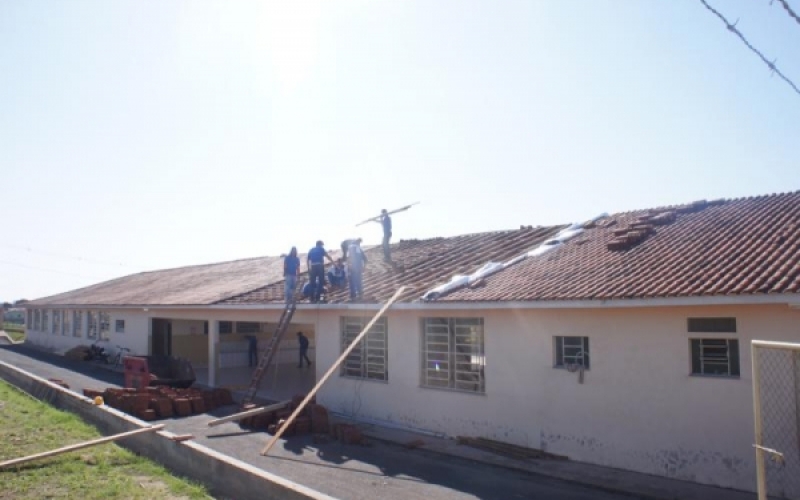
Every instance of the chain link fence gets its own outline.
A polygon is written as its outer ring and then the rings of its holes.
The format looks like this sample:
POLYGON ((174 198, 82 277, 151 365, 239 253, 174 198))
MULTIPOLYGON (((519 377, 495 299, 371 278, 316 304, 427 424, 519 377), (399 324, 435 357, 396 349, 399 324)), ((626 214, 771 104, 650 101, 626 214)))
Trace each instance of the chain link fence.
POLYGON ((756 452, 758 495, 759 500, 766 500, 767 496, 774 498, 800 500, 800 344, 792 344, 775 342, 753 341, 752 347, 753 367, 753 379, 755 414, 755 446, 756 452))

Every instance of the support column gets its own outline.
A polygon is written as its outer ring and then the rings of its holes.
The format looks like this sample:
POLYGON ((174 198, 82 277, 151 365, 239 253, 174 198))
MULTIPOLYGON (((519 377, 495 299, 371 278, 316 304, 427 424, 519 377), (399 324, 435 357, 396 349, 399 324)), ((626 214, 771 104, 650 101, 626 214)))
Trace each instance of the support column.
POLYGON ((210 319, 209 318, 208 323, 209 360, 208 361, 208 384, 211 388, 216 386, 217 348, 219 341, 219 321, 210 319))

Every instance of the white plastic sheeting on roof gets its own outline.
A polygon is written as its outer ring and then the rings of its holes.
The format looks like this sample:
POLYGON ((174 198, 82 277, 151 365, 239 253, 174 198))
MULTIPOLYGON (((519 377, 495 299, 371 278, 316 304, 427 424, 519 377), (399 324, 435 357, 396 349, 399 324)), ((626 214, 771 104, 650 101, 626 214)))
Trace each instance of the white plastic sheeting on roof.
POLYGON ((593 223, 600 219, 608 217, 608 213, 603 213, 585 222, 573 224, 563 229, 553 237, 546 240, 537 247, 504 263, 489 262, 470 275, 454 275, 449 282, 439 285, 425 293, 422 297, 423 301, 433 300, 455 289, 474 283, 479 280, 515 264, 529 257, 536 257, 549 252, 561 246, 567 241, 582 233, 586 224, 593 223))

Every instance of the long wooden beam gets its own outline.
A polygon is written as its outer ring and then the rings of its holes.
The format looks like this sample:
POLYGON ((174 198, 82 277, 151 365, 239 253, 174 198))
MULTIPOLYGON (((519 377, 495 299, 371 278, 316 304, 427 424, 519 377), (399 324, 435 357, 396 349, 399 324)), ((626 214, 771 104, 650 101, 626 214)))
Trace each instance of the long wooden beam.
POLYGON ((227 422, 236 421, 263 413, 279 410, 283 409, 289 405, 291 401, 282 402, 267 406, 253 409, 220 418, 208 422, 208 427, 213 427, 227 422))
POLYGON ((52 450, 23 457, 0 462, 0 469, 6 468, 39 459, 53 456, 89 447, 119 440, 139 434, 152 432, 165 428, 165 423, 142 428, 84 442, 75 444, 52 450))
POLYGON ((362 339, 373 325, 400 296, 406 287, 402 285, 378 312, 328 370, 301 403, 279 429, 261 452, 262 455, 267 455, 270 450, 282 435, 288 427, 302 411, 315 394, 362 339))

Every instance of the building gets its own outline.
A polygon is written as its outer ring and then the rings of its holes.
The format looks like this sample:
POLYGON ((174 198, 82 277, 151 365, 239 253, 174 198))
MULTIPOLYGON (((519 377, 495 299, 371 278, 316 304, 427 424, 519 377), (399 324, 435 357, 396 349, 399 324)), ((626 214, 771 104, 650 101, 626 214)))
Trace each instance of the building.
MULTIPOLYGON (((401 284, 408 287, 397 304, 380 320, 318 396, 319 401, 338 413, 451 435, 481 436, 542 449, 585 462, 750 491, 755 490, 750 340, 800 341, 800 192, 784 194, 690 204, 597 217, 583 224, 502 231, 427 240, 404 240, 392 246, 393 266, 382 261, 379 248, 366 251, 370 261, 364 276, 366 303, 348 303, 346 290, 330 292, 327 304, 300 304, 272 377, 266 377, 271 395, 310 388, 375 312, 401 284), (294 332, 302 329, 312 340, 314 369, 298 369, 294 332)), ((133 275, 28 303, 28 341, 57 350, 103 338, 139 353, 168 353, 190 357, 211 386, 248 380, 245 335, 254 333, 266 340, 282 311, 281 259, 261 258, 133 275)), ((786 450, 787 463, 779 473, 800 478, 800 449, 786 450)), ((799 421, 795 412, 786 431, 797 437, 799 421)), ((785 490, 786 498, 800 498, 800 491, 785 490)))

